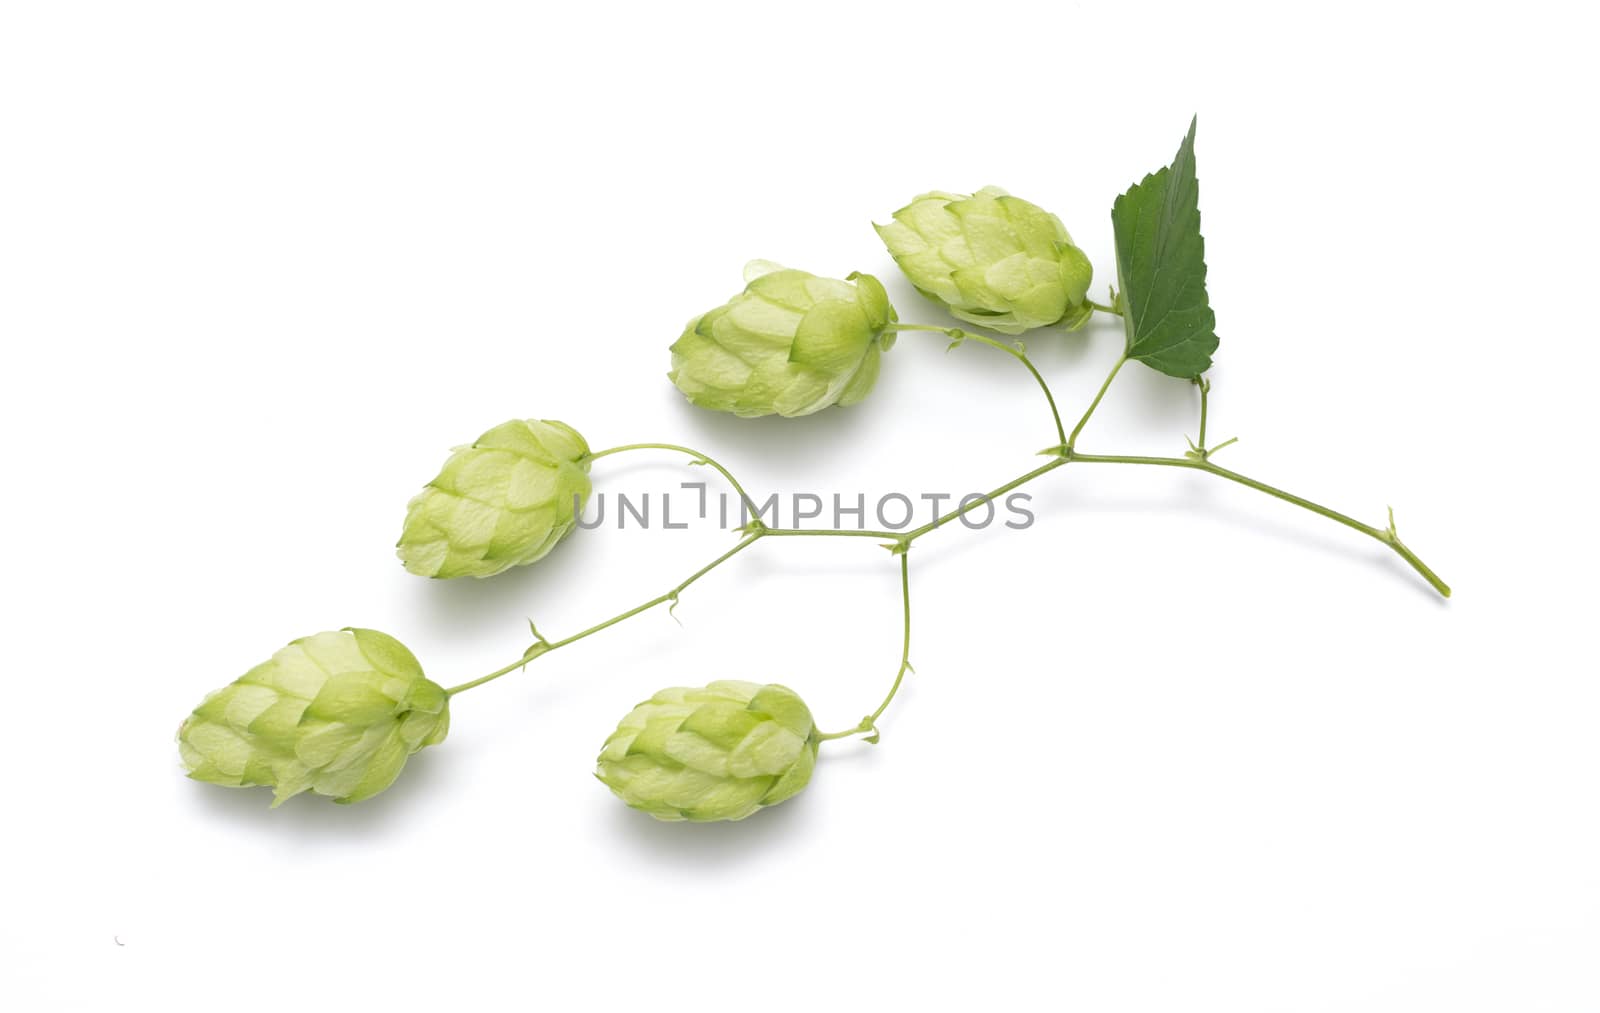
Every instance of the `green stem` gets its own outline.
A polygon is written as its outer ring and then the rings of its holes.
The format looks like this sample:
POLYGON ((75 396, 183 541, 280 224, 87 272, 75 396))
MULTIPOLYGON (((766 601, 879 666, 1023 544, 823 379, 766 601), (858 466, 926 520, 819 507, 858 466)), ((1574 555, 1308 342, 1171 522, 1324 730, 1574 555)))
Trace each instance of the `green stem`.
POLYGON ((754 523, 759 524, 759 512, 753 501, 728 469, 704 453, 685 446, 665 443, 636 443, 613 447, 586 455, 583 462, 590 462, 619 453, 641 450, 663 450, 685 454, 692 458, 697 462, 711 467, 721 475, 737 493, 754 523))
POLYGON ((902 553, 900 557, 901 585, 903 605, 903 630, 901 659, 896 675, 886 696, 877 709, 866 719, 865 724, 871 728, 892 703, 903 681, 904 676, 910 669, 909 657, 912 625, 908 564, 910 553, 902 553))
POLYGON ((526 656, 510 664, 486 675, 446 690, 446 695, 450 696, 492 681, 502 676, 527 665, 532 659, 526 656))
POLYGON ((1076 440, 1101 402, 1110 386, 1127 360, 1126 353, 1118 359, 1088 407, 1070 434, 1062 443, 1063 451, 1066 456, 1070 457, 1076 440))
POLYGON ((1200 409, 1199 428, 1197 446, 1203 456, 1206 451, 1207 410, 1210 385, 1208 381, 1201 377, 1194 380, 1200 391, 1200 409))
POLYGON ((1251 488, 1334 521, 1389 546, 1409 564, 1443 597, 1449 598, 1452 590, 1389 529, 1380 529, 1310 500, 1222 467, 1204 459, 1109 455, 1090 455, 1073 452, 1068 459, 1075 462, 1129 464, 1174 467, 1202 471, 1251 488))
MULTIPOLYGON (((1393 527, 1378 528, 1310 500, 1217 465, 1206 459, 1121 455, 1093 455, 1076 452, 1071 445, 1123 364, 1125 356, 1112 370, 1095 399, 1054 460, 1021 475, 919 527, 906 532, 850 529, 771 529, 759 526, 749 531, 741 541, 665 593, 566 638, 550 642, 541 637, 521 658, 488 674, 447 690, 448 696, 482 685, 523 667, 544 654, 576 642, 659 605, 676 601, 682 591, 763 537, 869 537, 891 541, 900 556, 905 618, 902 666, 883 704, 856 729, 820 736, 825 740, 866 732, 890 704, 909 669, 910 607, 907 550, 914 541, 976 508, 1065 465, 1076 462, 1143 465, 1197 470, 1240 484, 1329 519, 1385 544, 1403 559, 1441 595, 1450 598, 1452 589, 1400 540, 1393 527)), ((727 479, 754 514, 753 502, 727 469, 700 452, 672 444, 632 444, 608 449, 588 456, 590 460, 634 449, 662 449, 685 453, 713 467, 727 479)), ((1202 385, 1202 421, 1204 417, 1205 389, 1202 385)))
POLYGON ((1016 488, 1068 463, 1069 458, 1059 458, 1028 472, 965 504, 937 518, 933 521, 903 534, 895 536, 901 543, 908 545, 924 535, 950 521, 957 519, 983 503, 991 502, 1016 488))
POLYGON ((757 531, 749 534, 733 547, 696 571, 671 589, 619 614, 560 640, 548 641, 541 638, 521 659, 481 677, 448 689, 446 693, 451 696, 484 684, 525 666, 538 657, 581 640, 664 603, 675 602, 683 591, 710 572, 763 537, 765 533, 757 531))
POLYGON ((877 709, 865 718, 854 728, 818 735, 819 741, 826 741, 870 732, 874 733, 871 741, 876 741, 876 723, 890 705, 898 693, 907 672, 911 670, 909 659, 911 636, 911 607, 908 566, 909 553, 902 553, 900 557, 901 585, 903 608, 903 627, 902 650, 899 666, 888 693, 877 709))
POLYGON ((1392 532, 1386 532, 1386 536, 1383 540, 1431 585, 1442 596, 1448 599, 1451 595, 1451 588, 1408 547, 1392 532))
POLYGON ((1024 350, 1012 345, 1008 345, 985 336, 957 329, 915 324, 890 324, 889 329, 897 332, 906 331, 924 331, 944 334, 957 343, 970 340, 989 346, 1017 358, 1033 377, 1047 399, 1060 443, 1066 443, 1065 431, 1059 411, 1051 389, 1024 350))
POLYGON ((852 736, 860 733, 864 730, 859 726, 831 733, 818 733, 817 738, 819 742, 829 741, 852 736))
POLYGON ((1088 306, 1095 311, 1122 317, 1123 315, 1122 311, 1113 306, 1109 305, 1101 304, 1089 299, 1085 299, 1084 304, 1088 306))

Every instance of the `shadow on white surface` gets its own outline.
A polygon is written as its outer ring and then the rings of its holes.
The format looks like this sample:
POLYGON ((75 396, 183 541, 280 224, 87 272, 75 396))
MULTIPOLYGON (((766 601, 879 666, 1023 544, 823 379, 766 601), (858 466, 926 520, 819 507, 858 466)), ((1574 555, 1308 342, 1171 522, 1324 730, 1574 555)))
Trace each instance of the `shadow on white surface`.
POLYGON ((612 836, 643 862, 707 868, 724 867, 750 860, 759 860, 773 849, 799 837, 808 818, 808 794, 802 794, 780 805, 762 810, 741 821, 700 823, 662 821, 616 802, 609 807, 612 836))
POLYGON ((865 743, 837 743, 822 755, 812 784, 801 794, 779 805, 759 811, 742 821, 703 823, 661 821, 616 802, 609 807, 612 836, 643 862, 709 869, 770 858, 774 851, 796 843, 825 819, 814 793, 827 790, 826 781, 839 774, 866 775, 866 772, 833 769, 875 763, 877 748, 865 743))
MULTIPOLYGON (((1140 428, 1150 433, 1165 433, 1170 444, 1176 447, 1182 445, 1184 436, 1196 437, 1198 425, 1199 395, 1191 381, 1174 378, 1130 362, 1120 371, 1112 389, 1107 394, 1106 401, 1121 417, 1139 420, 1140 428)), ((1087 452, 1097 452, 1098 441, 1093 439, 1092 427, 1085 430, 1085 440, 1079 447, 1087 452)), ((1228 435, 1213 432, 1209 441, 1214 444, 1228 435)), ((1063 407, 1063 417, 1081 412, 1081 408, 1070 409, 1063 407)))
POLYGON ((585 542, 591 540, 589 532, 576 531, 536 564, 516 567, 492 577, 442 580, 406 575, 411 605, 408 621, 423 626, 434 636, 469 639, 482 634, 502 635, 509 628, 522 627, 527 616, 541 614, 540 603, 563 595, 563 589, 570 589, 592 566, 592 557, 585 542))
POLYGON ((296 796, 275 809, 271 808, 272 794, 268 787, 228 788, 186 779, 192 806, 202 818, 248 828, 252 832, 281 833, 302 839, 309 837, 352 839, 377 836, 411 821, 427 818, 428 796, 450 791, 450 781, 464 774, 444 753, 429 749, 412 756, 394 784, 381 794, 352 805, 342 805, 309 792, 296 796))
POLYGON ((866 430, 871 402, 843 408, 834 407, 800 418, 773 416, 748 419, 696 407, 680 397, 675 397, 677 416, 690 434, 687 438, 690 445, 724 461, 742 478, 737 462, 742 458, 761 458, 797 466, 836 457, 843 446, 866 430))

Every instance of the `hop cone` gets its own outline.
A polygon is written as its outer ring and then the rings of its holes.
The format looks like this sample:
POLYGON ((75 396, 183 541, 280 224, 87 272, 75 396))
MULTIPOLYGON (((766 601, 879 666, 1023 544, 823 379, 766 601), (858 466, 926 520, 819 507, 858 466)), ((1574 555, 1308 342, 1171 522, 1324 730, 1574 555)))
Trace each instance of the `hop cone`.
POLYGON ((1092 311, 1084 302, 1093 273, 1089 260, 1074 244, 1060 220, 1040 208, 991 186, 969 196, 940 192, 925 193, 894 214, 892 223, 874 227, 912 284, 961 319, 1011 335, 1060 322, 1072 329, 1082 325, 1092 311))
POLYGON ((607 741, 598 759, 597 777, 624 802, 661 820, 741 820, 759 809, 787 800, 806 786, 812 773, 819 743, 809 709, 792 690, 777 684, 762 685, 738 681, 718 681, 700 689, 678 688, 663 690, 630 711, 607 741))
POLYGON ((487 431, 470 446, 456 449, 438 474, 409 504, 397 552, 408 571, 433 578, 485 577, 541 559, 575 526, 577 514, 591 491, 587 443, 577 431, 558 421, 512 420, 487 431))
POLYGON ((181 756, 191 778, 231 787, 265 785, 274 788, 274 806, 309 789, 344 804, 359 801, 381 792, 395 780, 410 753, 445 740, 448 728, 448 699, 443 688, 425 678, 415 657, 395 639, 370 629, 344 629, 294 641, 226 687, 210 694, 181 725, 178 738, 181 756))
POLYGON ((672 368, 668 378, 697 406, 747 417, 771 415, 804 416, 830 406, 855 404, 870 392, 878 375, 881 352, 892 346, 894 335, 885 328, 897 318, 881 284, 870 275, 852 274, 846 282, 756 261, 746 268, 747 288, 724 305, 690 321, 680 338, 671 346, 672 368))

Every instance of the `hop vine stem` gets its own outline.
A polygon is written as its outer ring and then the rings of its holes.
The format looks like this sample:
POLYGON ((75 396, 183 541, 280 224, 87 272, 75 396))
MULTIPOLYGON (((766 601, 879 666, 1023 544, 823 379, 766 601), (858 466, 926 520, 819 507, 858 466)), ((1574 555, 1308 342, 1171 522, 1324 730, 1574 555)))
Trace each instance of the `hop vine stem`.
POLYGON ((586 455, 582 460, 588 463, 619 453, 646 450, 661 450, 683 454, 693 459, 693 463, 709 466, 723 477, 740 497, 748 516, 756 517, 760 514, 754 502, 742 486, 727 468, 706 454, 688 447, 666 443, 636 443, 613 447, 586 455))
POLYGON ((1084 413, 1073 429, 1070 435, 1062 440, 1061 444, 1065 455, 1070 456, 1079 436, 1098 407, 1127 359, 1126 355, 1119 357, 1084 413))
POLYGON ((819 742, 849 737, 858 734, 869 734, 869 741, 877 742, 876 723, 894 700, 907 673, 912 670, 909 660, 912 624, 909 576, 909 553, 900 553, 900 582, 903 606, 903 626, 902 649, 899 665, 889 690, 877 709, 863 719, 853 728, 818 735, 819 742))
POLYGON ((1049 405, 1059 442, 1064 443, 1068 441, 1054 396, 1048 384, 1022 348, 1005 344, 982 335, 972 333, 956 328, 949 328, 927 325, 895 323, 889 329, 896 332, 917 331, 940 333, 952 339, 952 347, 966 341, 972 341, 989 346, 1017 358, 1033 377, 1042 391, 1049 405))
POLYGON ((1064 463, 1076 462, 1142 465, 1183 468, 1200 471, 1246 486, 1339 523, 1387 545, 1403 559, 1443 597, 1450 598, 1452 589, 1389 529, 1378 528, 1305 498, 1217 465, 1205 459, 1083 454, 1073 451, 1064 463))
MULTIPOLYGON (((663 604, 674 603, 687 588, 759 541, 774 537, 865 537, 887 543, 899 559, 903 608, 903 639, 900 665, 888 693, 878 708, 853 728, 819 736, 823 741, 870 733, 869 741, 876 741, 876 724, 894 700, 910 667, 911 613, 908 552, 914 542, 971 511, 1045 475, 1073 463, 1138 465, 1187 469, 1209 474, 1263 493, 1339 523, 1389 547, 1441 595, 1448 598, 1452 589, 1400 539, 1391 521, 1387 528, 1376 527, 1313 501, 1212 463, 1208 456, 1220 448, 1205 449, 1208 382, 1201 378, 1201 421, 1197 451, 1187 457, 1086 454, 1076 450, 1076 442, 1128 358, 1121 355, 1071 432, 1066 432, 1052 391, 1023 349, 959 329, 915 324, 894 324, 893 330, 941 333, 957 344, 973 340, 1011 355, 1025 366, 1044 394, 1051 412, 1059 443, 1047 450, 1053 459, 918 527, 906 531, 827 528, 778 528, 765 526, 755 503, 730 470, 706 454, 692 448, 670 443, 636 443, 617 446, 586 455, 587 463, 625 452, 660 450, 681 454, 718 472, 741 499, 751 520, 739 542, 685 578, 672 588, 614 616, 554 642, 542 637, 513 663, 445 691, 452 696, 526 667, 537 658, 593 635, 663 604)), ((1121 315, 1116 308, 1090 303, 1094 310, 1121 315)))
POLYGON ((683 591, 716 568, 753 544, 761 537, 761 533, 752 533, 745 536, 739 543, 699 569, 668 591, 610 618, 569 636, 555 641, 541 640, 519 660, 486 675, 446 690, 447 695, 451 696, 494 680, 513 671, 523 668, 537 658, 588 637, 659 605, 675 601, 683 591))

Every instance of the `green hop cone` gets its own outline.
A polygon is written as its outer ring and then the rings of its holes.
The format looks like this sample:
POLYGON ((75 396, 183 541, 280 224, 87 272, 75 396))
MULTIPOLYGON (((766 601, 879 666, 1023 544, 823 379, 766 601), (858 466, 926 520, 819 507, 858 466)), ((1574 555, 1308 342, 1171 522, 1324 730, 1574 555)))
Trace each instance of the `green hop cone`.
POLYGON ((832 405, 852 405, 870 393, 879 372, 881 352, 891 348, 895 335, 887 328, 897 317, 880 282, 873 276, 857 273, 842 282, 758 261, 746 266, 747 288, 725 304, 690 321, 672 348, 671 380, 694 405, 749 418, 774 414, 790 417, 809 415, 832 405))
POLYGON ((417 659, 402 644, 385 634, 365 629, 344 629, 294 641, 232 683, 208 696, 179 727, 180 754, 191 778, 230 787, 269 786, 274 789, 273 807, 308 789, 346 804, 366 799, 384 790, 396 779, 409 755, 445 739, 448 729, 448 697, 441 687, 425 678, 417 659))
POLYGON ((557 421, 513 420, 490 429, 469 446, 456 449, 433 480, 409 504, 397 552, 408 571, 431 578, 486 577, 541 559, 573 529, 591 490, 587 441, 571 427, 557 421))
POLYGON ((597 777, 628 805, 663 820, 738 820, 792 797, 807 785, 814 767, 819 740, 809 709, 795 692, 778 684, 761 685, 742 681, 716 681, 701 689, 677 688, 663 690, 631 710, 608 739, 598 759, 597 777))
POLYGON ((1010 335, 1059 322, 1072 330, 1083 325, 1093 310, 1085 303, 1093 267, 1057 217, 996 187, 987 187, 969 196, 940 192, 923 194, 895 213, 889 225, 873 225, 897 263, 918 291, 943 304, 957 318, 1010 335))

